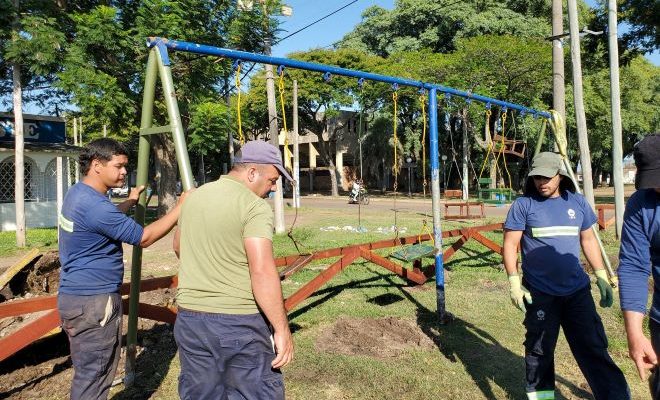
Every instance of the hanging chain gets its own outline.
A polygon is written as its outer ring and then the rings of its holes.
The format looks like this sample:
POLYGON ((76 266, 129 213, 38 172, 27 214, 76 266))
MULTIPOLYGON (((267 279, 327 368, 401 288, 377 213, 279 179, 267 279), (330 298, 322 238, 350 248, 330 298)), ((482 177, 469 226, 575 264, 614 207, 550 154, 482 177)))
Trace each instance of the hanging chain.
POLYGON ((426 195, 426 191, 428 183, 426 177, 426 128, 427 130, 426 121, 426 97, 423 93, 419 98, 421 103, 422 113, 423 134, 422 137, 422 155, 423 161, 422 159, 423 182, 423 192, 424 198, 426 195))
POLYGON ((394 183, 394 190, 396 195, 398 187, 398 160, 397 151, 398 147, 397 124, 397 106, 398 94, 395 90, 392 94, 394 111, 393 114, 393 135, 394 157, 393 165, 394 183))

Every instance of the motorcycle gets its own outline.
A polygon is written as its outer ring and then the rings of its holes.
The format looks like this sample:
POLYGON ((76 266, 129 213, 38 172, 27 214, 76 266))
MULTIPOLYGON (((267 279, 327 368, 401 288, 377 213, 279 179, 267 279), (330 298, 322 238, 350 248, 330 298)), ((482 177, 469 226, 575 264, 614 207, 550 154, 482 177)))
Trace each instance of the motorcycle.
POLYGON ((369 197, 367 191, 364 187, 360 187, 357 191, 357 193, 356 194, 354 190, 350 193, 349 194, 349 204, 357 204, 368 205, 369 203, 369 197))

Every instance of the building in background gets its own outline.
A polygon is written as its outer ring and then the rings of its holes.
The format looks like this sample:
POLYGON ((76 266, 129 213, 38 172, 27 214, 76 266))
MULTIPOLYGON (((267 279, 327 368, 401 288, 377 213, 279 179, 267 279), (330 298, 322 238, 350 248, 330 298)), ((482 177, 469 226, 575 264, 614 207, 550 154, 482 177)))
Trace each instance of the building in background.
MULTIPOLYGON (((24 163, 26 228, 57 227, 57 218, 63 196, 71 185, 77 181, 76 164, 80 148, 65 143, 65 122, 64 118, 24 114, 24 132, 25 146, 24 163), (62 189, 58 200, 58 184, 62 189)), ((9 113, 0 113, 0 231, 14 231, 16 227, 14 195, 15 185, 14 137, 13 133, 14 115, 9 113)))

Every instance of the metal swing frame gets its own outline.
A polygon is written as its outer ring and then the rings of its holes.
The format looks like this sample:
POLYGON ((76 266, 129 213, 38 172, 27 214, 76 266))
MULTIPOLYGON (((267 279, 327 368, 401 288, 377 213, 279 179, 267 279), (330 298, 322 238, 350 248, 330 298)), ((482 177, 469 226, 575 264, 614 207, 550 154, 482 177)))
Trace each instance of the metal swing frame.
MULTIPOLYGON (((174 142, 175 152, 184 191, 193 188, 193 178, 172 77, 168 51, 178 51, 226 58, 236 61, 244 61, 274 65, 280 68, 294 68, 323 73, 326 78, 335 75, 357 78, 361 81, 368 80, 402 86, 414 87, 428 94, 432 204, 433 212, 433 234, 436 251, 434 264, 437 300, 437 313, 441 320, 445 318, 445 285, 443 269, 439 174, 438 109, 437 93, 443 93, 447 96, 458 96, 469 101, 477 101, 545 118, 551 118, 549 113, 520 105, 436 84, 313 63, 246 52, 188 42, 152 37, 146 41, 150 51, 146 70, 138 155, 137 185, 145 185, 147 180, 150 151, 150 134, 171 134, 174 142), (169 124, 161 126, 153 126, 153 115, 156 80, 159 75, 161 81, 169 124)), ((142 256, 142 249, 135 246, 132 257, 127 344, 126 384, 130 384, 135 376, 135 358, 137 347, 137 319, 138 315, 142 256)), ((135 215, 136 222, 144 224, 146 205, 146 198, 144 192, 139 199, 135 215)), ((368 258, 373 261, 377 256, 368 258)), ((362 251, 355 254, 364 255, 362 251)))

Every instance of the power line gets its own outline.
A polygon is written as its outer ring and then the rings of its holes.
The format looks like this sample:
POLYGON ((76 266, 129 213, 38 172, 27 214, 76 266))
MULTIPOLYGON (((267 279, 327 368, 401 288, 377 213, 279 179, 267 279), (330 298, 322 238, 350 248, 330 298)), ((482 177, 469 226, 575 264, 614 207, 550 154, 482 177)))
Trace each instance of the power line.
POLYGON ((359 0, 353 0, 343 6, 320 18, 299 29, 284 37, 277 41, 275 44, 277 44, 290 37, 306 29, 327 18, 335 14, 344 9, 357 2, 359 0))
MULTIPOLYGON (((305 30, 319 22, 339 12, 353 4, 359 0, 352 0, 352 1, 316 20, 293 32, 282 38, 273 43, 272 46, 274 46, 291 37, 305 30)), ((240 79, 241 83, 251 72, 255 68, 256 64, 253 64, 244 74, 240 79)), ((235 88, 235 84, 234 86, 227 89, 220 97, 225 97, 229 92, 235 88)))

